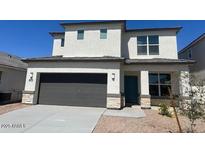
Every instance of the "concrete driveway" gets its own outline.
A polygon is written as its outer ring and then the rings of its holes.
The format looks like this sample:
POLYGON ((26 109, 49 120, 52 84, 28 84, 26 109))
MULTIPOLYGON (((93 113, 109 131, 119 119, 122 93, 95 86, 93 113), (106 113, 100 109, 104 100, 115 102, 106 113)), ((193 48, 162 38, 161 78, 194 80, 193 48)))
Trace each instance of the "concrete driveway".
POLYGON ((92 132, 96 125, 99 119, 106 109, 102 108, 81 107, 59 106, 39 105, 35 105, 29 107, 17 110, 1 115, 0 116, 0 133, 16 133, 20 132, 35 133, 88 133, 92 132))

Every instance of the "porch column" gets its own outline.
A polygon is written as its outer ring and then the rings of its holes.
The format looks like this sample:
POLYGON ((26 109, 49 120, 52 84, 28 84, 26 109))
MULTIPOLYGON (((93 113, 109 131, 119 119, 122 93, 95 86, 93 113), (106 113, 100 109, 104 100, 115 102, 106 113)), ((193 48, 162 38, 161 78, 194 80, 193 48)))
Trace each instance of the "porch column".
POLYGON ((35 95, 36 83, 38 78, 37 77, 37 72, 33 71, 32 69, 28 68, 27 71, 25 86, 22 97, 22 103, 29 104, 33 104, 37 103, 35 101, 35 95))
POLYGON ((108 81, 107 86, 108 86, 107 95, 107 108, 112 109, 121 109, 122 105, 121 99, 120 86, 120 77, 121 79, 120 73, 120 69, 117 69, 113 70, 109 72, 108 73, 108 78, 107 76, 108 81))
POLYGON ((152 108, 151 107, 151 103, 149 91, 149 72, 147 71, 140 71, 140 85, 141 89, 140 100, 141 108, 148 109, 152 108))

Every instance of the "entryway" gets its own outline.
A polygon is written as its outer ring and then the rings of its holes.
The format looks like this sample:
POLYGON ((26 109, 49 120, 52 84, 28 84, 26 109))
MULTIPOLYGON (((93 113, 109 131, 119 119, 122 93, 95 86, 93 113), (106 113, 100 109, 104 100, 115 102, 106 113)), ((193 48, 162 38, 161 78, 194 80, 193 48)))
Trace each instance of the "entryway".
POLYGON ((129 106, 138 105, 138 77, 136 76, 125 76, 124 79, 124 83, 125 99, 125 106, 129 106))

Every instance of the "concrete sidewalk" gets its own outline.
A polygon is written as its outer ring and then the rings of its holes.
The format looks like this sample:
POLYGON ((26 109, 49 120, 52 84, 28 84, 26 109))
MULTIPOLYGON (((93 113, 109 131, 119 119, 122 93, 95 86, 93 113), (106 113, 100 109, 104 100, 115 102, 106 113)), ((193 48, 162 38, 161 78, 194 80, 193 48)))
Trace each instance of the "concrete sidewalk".
POLYGON ((103 115, 108 116, 114 116, 123 117, 127 117, 138 118, 145 117, 145 114, 143 110, 139 107, 132 107, 134 108, 130 107, 126 107, 121 110, 111 110, 107 109, 104 113, 103 115))

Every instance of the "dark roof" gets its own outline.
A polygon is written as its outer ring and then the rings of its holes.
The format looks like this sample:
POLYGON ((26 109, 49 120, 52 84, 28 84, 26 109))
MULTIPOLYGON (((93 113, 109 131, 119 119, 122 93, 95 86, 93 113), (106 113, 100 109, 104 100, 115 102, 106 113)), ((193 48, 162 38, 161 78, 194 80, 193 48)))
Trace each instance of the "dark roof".
POLYGON ((16 56, 11 55, 4 52, 0 52, 0 67, 7 67, 16 68, 25 69, 27 68, 27 64, 21 61, 21 58, 20 58, 16 56))
POLYGON ((121 23, 125 24, 126 21, 124 20, 114 20, 110 21, 101 21, 87 22, 72 23, 60 23, 61 26, 65 26, 80 25, 87 25, 90 24, 88 25, 97 24, 110 24, 117 23, 121 23))
POLYGON ((205 33, 204 33, 201 35, 189 44, 177 53, 180 54, 187 50, 188 49, 193 46, 200 41, 205 38, 205 33))
POLYGON ((66 33, 64 32, 49 32, 49 34, 53 37, 57 35, 64 35, 66 33))
POLYGON ((169 30, 176 30, 176 32, 178 32, 183 28, 181 27, 169 27, 165 28, 149 28, 135 29, 126 29, 125 32, 134 32, 147 31, 156 31, 169 30))
POLYGON ((32 58, 25 59, 22 61, 27 62, 32 62, 47 61, 118 61, 120 62, 124 60, 124 58, 116 57, 66 57, 58 56, 54 56, 52 57, 48 57, 32 58))
POLYGON ((127 64, 192 64, 196 62, 193 60, 177 59, 167 59, 159 58, 155 58, 153 59, 126 59, 125 62, 127 64))
POLYGON ((117 57, 68 57, 56 56, 52 56, 54 57, 49 57, 31 58, 25 59, 22 61, 27 62, 43 62, 60 61, 72 62, 75 61, 95 61, 93 62, 97 61, 112 62, 114 61, 119 62, 125 62, 125 64, 192 64, 196 62, 192 60, 176 59, 162 59, 158 58, 154 59, 128 59, 117 57))
MULTIPOLYGON (((183 27, 173 27, 157 28, 147 28, 131 29, 127 29, 126 24, 126 20, 115 20, 111 21, 103 21, 87 22, 71 23, 61 23, 60 25, 64 27, 65 26, 80 25, 85 25, 90 24, 88 25, 96 24, 100 24, 107 23, 105 24, 121 23, 124 25, 124 31, 127 32, 133 32, 154 31, 170 30, 176 30, 177 34, 182 28, 183 27)), ((50 33, 52 36, 59 35, 64 35, 64 32, 50 32, 50 33)))

